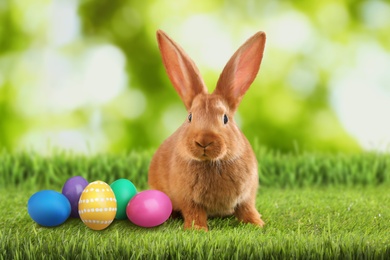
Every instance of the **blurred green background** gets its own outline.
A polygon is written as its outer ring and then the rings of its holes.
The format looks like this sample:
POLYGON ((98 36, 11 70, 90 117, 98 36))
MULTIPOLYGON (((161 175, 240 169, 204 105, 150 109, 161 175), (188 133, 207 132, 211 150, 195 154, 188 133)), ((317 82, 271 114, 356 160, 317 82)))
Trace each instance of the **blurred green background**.
POLYGON ((259 75, 243 100, 237 114, 237 121, 251 143, 286 152, 294 149, 349 152, 364 150, 388 150, 390 137, 390 5, 388 1, 318 1, 230 0, 196 1, 152 0, 148 1, 124 0, 1 0, 0 5, 0 147, 12 151, 24 149, 32 149, 44 153, 53 148, 69 149, 80 152, 118 152, 130 150, 155 148, 186 119, 185 109, 170 83, 161 62, 155 37, 156 29, 163 29, 182 46, 197 64, 210 90, 212 90, 224 65, 237 48, 249 37, 260 29, 267 33, 266 49, 259 75))

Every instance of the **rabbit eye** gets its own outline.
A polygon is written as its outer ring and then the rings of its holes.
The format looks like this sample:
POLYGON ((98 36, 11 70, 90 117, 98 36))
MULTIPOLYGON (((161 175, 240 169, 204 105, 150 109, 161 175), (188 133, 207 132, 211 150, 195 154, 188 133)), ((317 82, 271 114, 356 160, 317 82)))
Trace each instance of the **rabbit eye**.
POLYGON ((188 116, 188 121, 191 122, 192 120, 192 114, 191 112, 188 116))
POLYGON ((225 113, 223 118, 224 124, 227 124, 228 122, 228 117, 225 113))

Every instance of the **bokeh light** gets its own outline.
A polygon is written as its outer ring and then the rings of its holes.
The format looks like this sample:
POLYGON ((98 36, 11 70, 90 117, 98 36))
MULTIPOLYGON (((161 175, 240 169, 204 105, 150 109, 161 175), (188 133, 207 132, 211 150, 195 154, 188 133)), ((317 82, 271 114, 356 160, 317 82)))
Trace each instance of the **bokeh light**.
POLYGON ((47 154, 55 147, 84 153, 111 152, 155 148, 185 120, 186 113, 163 68, 155 37, 156 29, 163 29, 182 46, 197 64, 211 92, 219 75, 230 56, 246 39, 259 30, 267 32, 267 43, 262 66, 258 77, 244 99, 236 116, 236 120, 250 141, 272 149, 290 151, 294 149, 350 152, 363 150, 390 151, 390 122, 387 118, 390 111, 390 35, 390 3, 383 1, 333 1, 327 2, 297 1, 172 1, 136 1, 16 0, 10 0, 0 5, 0 21, 4 25, 0 29, 0 147, 10 150, 31 149, 47 154))

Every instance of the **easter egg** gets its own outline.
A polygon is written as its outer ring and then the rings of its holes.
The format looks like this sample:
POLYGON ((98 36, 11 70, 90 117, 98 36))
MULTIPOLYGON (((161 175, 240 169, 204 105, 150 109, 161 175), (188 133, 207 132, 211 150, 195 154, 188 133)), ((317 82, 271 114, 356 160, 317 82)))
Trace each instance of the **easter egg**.
POLYGON ((87 186, 83 191, 80 197, 79 204, 79 214, 81 219, 85 225, 92 229, 97 230, 101 230, 107 228, 111 224, 115 217, 117 209, 117 205, 116 201, 115 196, 110 186, 106 183, 102 181, 94 181, 87 186))
POLYGON ((75 218, 79 218, 78 207, 79 200, 82 192, 88 184, 87 180, 80 176, 75 176, 73 177, 68 179, 65 183, 62 190, 62 194, 69 200, 71 207, 71 212, 70 216, 75 218))
POLYGON ((134 196, 129 202, 127 206, 126 211, 128 217, 131 222, 139 226, 144 227, 152 227, 157 226, 163 223, 168 219, 171 214, 172 210, 172 205, 171 201, 168 196, 164 193, 160 191, 156 190, 147 190, 139 193, 134 196))
POLYGON ((115 195, 117 202, 117 210, 115 218, 118 219, 126 219, 127 217, 126 212, 126 208, 128 203, 132 197, 136 195, 137 191, 136 188, 132 182, 126 179, 118 179, 111 184, 111 187, 115 195))
POLYGON ((40 225, 44 226, 49 227, 57 226, 63 223, 67 220, 69 216, 71 211, 71 207, 69 202, 67 198, 62 194, 58 192, 51 190, 44 190, 37 192, 30 197, 28 201, 28 213, 33 220, 40 225))

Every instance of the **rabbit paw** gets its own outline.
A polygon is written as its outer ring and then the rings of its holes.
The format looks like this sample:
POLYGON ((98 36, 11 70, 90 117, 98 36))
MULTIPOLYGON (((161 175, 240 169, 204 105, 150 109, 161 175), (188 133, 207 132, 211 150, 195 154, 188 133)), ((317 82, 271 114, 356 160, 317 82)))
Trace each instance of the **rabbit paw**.
POLYGON ((208 229, 207 224, 206 226, 200 225, 190 224, 192 225, 184 225, 184 229, 187 230, 195 230, 206 231, 207 233, 208 229))
POLYGON ((235 215, 239 221, 245 223, 249 223, 257 226, 262 227, 266 224, 265 223, 261 218, 261 216, 256 209, 256 208, 247 204, 243 204, 238 206, 235 212, 235 215))

